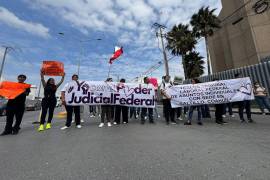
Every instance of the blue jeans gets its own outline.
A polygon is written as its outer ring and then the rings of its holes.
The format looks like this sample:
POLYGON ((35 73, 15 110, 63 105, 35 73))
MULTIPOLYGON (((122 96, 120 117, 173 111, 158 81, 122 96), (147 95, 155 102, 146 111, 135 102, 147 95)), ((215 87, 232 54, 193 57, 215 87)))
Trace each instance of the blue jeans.
POLYGON ((269 100, 267 96, 255 96, 255 99, 257 103, 259 106, 259 107, 264 114, 264 108, 267 108, 270 113, 270 105, 269 100))
POLYGON ((189 112, 188 121, 190 121, 191 122, 193 114, 193 112, 196 108, 198 112, 198 119, 197 117, 198 122, 201 122, 202 117, 201 106, 192 106, 189 108, 189 112))
POLYGON ((211 118, 209 106, 207 105, 201 105, 203 106, 199 106, 201 107, 202 117, 205 118, 211 118))
POLYGON ((232 103, 228 103, 224 105, 224 108, 223 115, 226 115, 227 111, 227 106, 228 108, 229 115, 233 115, 232 107, 232 103))

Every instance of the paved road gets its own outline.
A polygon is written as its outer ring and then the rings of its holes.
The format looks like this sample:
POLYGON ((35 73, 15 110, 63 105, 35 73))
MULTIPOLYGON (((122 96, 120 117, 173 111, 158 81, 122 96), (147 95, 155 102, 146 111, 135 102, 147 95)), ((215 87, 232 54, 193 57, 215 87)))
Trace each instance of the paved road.
MULTIPOLYGON (((256 124, 241 124, 235 119, 229 120, 230 124, 222 126, 214 124, 213 120, 207 119, 202 127, 195 125, 186 128, 181 121, 178 125, 166 126, 163 119, 159 119, 155 125, 146 124, 141 126, 137 120, 133 120, 127 125, 114 126, 98 129, 98 119, 88 119, 86 112, 84 117, 86 121, 82 129, 75 129, 75 127, 62 132, 59 128, 65 124, 63 119, 55 119, 52 129, 41 133, 37 132, 31 122, 37 119, 39 112, 27 112, 24 119, 23 128, 19 135, 0 137, 0 180, 50 180, 54 179, 73 180, 83 179, 93 180, 97 179, 108 180, 120 179, 125 180, 168 180, 174 179, 189 180, 270 180, 270 116, 253 115, 256 124)), ((0 118, 0 128, 3 129, 3 118, 0 118)))

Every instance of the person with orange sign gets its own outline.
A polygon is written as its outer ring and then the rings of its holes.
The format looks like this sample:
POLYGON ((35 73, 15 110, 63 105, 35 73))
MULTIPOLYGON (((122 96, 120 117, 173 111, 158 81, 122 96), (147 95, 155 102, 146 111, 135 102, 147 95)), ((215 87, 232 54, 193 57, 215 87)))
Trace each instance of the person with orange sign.
MULTIPOLYGON (((6 111, 6 125, 4 131, 1 135, 2 136, 6 135, 13 134, 15 135, 19 133, 20 127, 24 113, 25 109, 25 106, 26 96, 28 96, 30 92, 30 89, 31 85, 24 84, 25 81, 27 77, 24 75, 19 75, 18 78, 18 82, 26 86, 21 87, 20 84, 17 84, 18 88, 16 89, 23 89, 22 92, 19 91, 20 94, 17 94, 14 98, 10 96, 11 97, 8 101, 6 111), (16 119, 14 127, 13 125, 14 115, 16 119), (28 87, 26 88, 24 90, 24 87, 28 87)), ((11 89, 10 94, 14 95, 14 92, 13 93, 11 89)), ((14 86, 12 89, 16 90, 14 86)), ((15 85, 16 87, 16 84, 13 84, 13 86, 15 85)))
POLYGON ((38 129, 39 132, 43 131, 46 129, 51 129, 51 122, 53 118, 54 110, 56 106, 57 101, 56 98, 56 92, 57 90, 63 82, 64 81, 65 73, 61 73, 63 74, 61 80, 58 84, 55 83, 55 79, 53 78, 49 78, 46 83, 44 76, 45 74, 43 70, 41 70, 41 81, 44 88, 44 97, 42 100, 42 109, 40 121, 40 125, 38 129), (44 125, 46 121, 45 119, 46 119, 47 112, 49 113, 48 116, 48 120, 45 128, 44 129, 44 125))

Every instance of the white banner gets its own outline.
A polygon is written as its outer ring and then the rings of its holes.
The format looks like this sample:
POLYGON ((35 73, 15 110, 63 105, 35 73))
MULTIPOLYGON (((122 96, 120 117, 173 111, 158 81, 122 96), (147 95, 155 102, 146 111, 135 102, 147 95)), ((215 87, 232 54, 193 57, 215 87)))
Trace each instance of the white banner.
POLYGON ((171 96, 171 104, 173 108, 187 106, 191 106, 207 104, 221 104, 225 103, 241 101, 246 100, 253 100, 254 96, 250 78, 241 78, 237 79, 208 82, 206 83, 192 84, 174 86, 166 90, 167 94, 171 96))
POLYGON ((151 108, 155 107, 155 91, 153 85, 149 84, 136 84, 109 82, 88 81, 84 81, 77 83, 75 81, 71 81, 65 88, 65 98, 67 105, 81 105, 85 104, 90 105, 119 105, 137 107, 146 107, 151 108))

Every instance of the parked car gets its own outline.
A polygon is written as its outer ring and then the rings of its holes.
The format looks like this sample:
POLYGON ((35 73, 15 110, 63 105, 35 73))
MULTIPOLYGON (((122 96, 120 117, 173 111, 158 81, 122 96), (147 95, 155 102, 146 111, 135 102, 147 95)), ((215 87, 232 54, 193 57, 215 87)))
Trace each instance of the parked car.
POLYGON ((0 97, 0 116, 5 116, 6 114, 6 108, 8 100, 2 97, 0 97))
POLYGON ((33 100, 27 99, 26 102, 26 108, 25 106, 26 111, 34 111, 41 110, 41 101, 38 99, 33 100))

